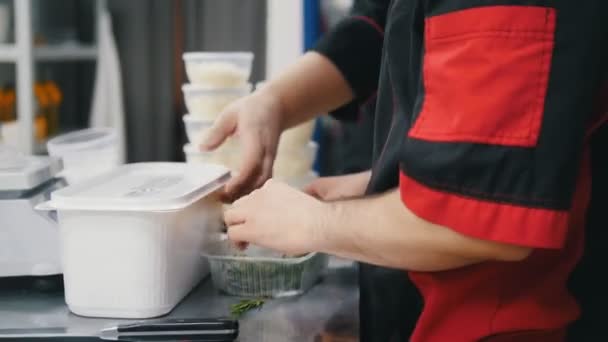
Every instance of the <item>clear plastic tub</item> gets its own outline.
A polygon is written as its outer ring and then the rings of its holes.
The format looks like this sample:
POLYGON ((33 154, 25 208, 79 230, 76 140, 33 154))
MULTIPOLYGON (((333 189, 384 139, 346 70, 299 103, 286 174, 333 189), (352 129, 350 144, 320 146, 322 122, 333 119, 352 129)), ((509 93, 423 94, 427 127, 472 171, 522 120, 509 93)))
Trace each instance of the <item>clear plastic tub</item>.
POLYGON ((248 80, 250 76, 254 55, 250 52, 189 52, 183 54, 187 76, 191 83, 200 84, 212 87, 234 87, 244 85, 248 80))
POLYGON ((113 169, 120 165, 121 161, 117 135, 112 129, 102 128, 90 128, 69 133, 56 137, 48 141, 47 148, 50 156, 62 158, 63 162, 64 170, 62 174, 70 184, 75 184, 81 182, 113 169))
POLYGON ((301 295, 313 286, 320 278, 329 263, 327 255, 316 253, 312 253, 298 258, 274 258, 239 256, 213 255, 207 255, 210 265, 211 273, 214 285, 217 289, 231 295, 249 297, 270 297, 275 298, 301 295))
POLYGON ((220 234, 222 227, 222 205, 213 194, 229 179, 229 170, 217 165, 187 165, 183 163, 141 163, 127 165, 78 185, 65 188, 51 194, 51 200, 38 206, 38 210, 56 210, 59 223, 66 303, 71 311, 82 316, 142 319, 164 315, 173 309, 208 273, 208 262, 199 256, 211 242, 212 236, 220 234))
POLYGON ((246 84, 242 86, 230 88, 214 88, 193 84, 184 84, 182 89, 186 106, 190 114, 194 117, 207 120, 215 120, 220 113, 230 104, 238 99, 247 95, 251 92, 251 84, 246 84))
POLYGON ((201 143, 205 136, 206 131, 213 126, 214 121, 210 120, 200 119, 193 116, 189 114, 185 114, 183 117, 186 133, 188 140, 193 146, 197 146, 201 143))

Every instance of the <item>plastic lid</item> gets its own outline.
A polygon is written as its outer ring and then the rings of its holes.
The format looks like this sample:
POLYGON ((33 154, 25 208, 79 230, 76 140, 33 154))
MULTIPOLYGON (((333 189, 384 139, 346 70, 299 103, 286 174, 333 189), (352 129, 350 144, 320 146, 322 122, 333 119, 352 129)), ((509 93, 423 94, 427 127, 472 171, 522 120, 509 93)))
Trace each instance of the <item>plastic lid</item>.
POLYGON ((182 116, 184 122, 198 123, 209 126, 209 127, 213 125, 215 121, 210 119, 200 118, 188 113, 187 113, 182 116))
POLYGON ((236 86, 222 87, 216 87, 204 85, 193 83, 187 83, 182 85, 182 91, 185 93, 195 94, 195 93, 218 94, 240 94, 252 92, 251 91, 253 87, 252 83, 247 83, 243 85, 236 86))
POLYGON ((78 151, 105 146, 116 142, 116 134, 113 129, 103 128, 90 128, 69 133, 59 136, 48 141, 47 148, 50 155, 61 155, 62 153, 78 151))
POLYGON ((172 211, 184 208, 220 188, 231 177, 228 169, 220 165, 209 164, 161 163, 138 163, 124 165, 110 172, 85 182, 56 191, 51 196, 51 201, 47 204, 51 208, 61 210, 125 211, 172 211))
POLYGON ((47 157, 23 156, 18 165, 14 163, 11 168, 4 167, 0 168, 0 191, 21 191, 31 189, 49 180, 63 169, 61 160, 57 158, 47 157))
POLYGON ((254 55, 252 52, 241 51, 239 52, 204 52, 198 51, 200 52, 187 52, 183 53, 183 60, 187 61, 188 60, 204 58, 236 58, 249 59, 253 59, 254 55))

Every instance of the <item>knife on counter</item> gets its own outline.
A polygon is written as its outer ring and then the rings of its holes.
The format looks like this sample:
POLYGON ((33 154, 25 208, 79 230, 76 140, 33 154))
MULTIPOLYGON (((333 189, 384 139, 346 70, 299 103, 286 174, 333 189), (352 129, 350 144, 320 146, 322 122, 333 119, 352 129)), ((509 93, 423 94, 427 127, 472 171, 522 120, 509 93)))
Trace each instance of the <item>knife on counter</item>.
POLYGON ((238 337, 239 327, 238 321, 229 319, 215 318, 213 319, 176 319, 144 321, 109 327, 90 335, 68 329, 63 327, 23 329, 0 329, 0 340, 7 339, 15 340, 19 339, 46 338, 60 338, 91 337, 109 341, 181 341, 185 340, 192 341, 207 341, 226 342, 233 341, 238 337))

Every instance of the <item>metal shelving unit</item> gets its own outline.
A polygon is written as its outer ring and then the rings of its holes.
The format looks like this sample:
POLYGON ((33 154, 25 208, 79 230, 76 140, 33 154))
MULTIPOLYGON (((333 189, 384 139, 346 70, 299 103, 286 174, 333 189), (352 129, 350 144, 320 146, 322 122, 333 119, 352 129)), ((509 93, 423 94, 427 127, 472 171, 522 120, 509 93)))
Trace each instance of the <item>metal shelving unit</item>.
MULTIPOLYGON (((17 122, 19 127, 20 139, 18 146, 24 153, 32 154, 37 151, 34 136, 35 99, 33 90, 35 75, 35 63, 39 61, 50 61, 57 62, 87 60, 97 60, 97 46, 71 44, 67 45, 54 45, 35 47, 33 42, 32 21, 32 0, 14 0, 15 44, 0 44, 0 62, 11 62, 16 64, 17 106, 17 122)), ((95 0, 95 12, 96 32, 99 32, 100 15, 106 6, 106 0, 95 0)))

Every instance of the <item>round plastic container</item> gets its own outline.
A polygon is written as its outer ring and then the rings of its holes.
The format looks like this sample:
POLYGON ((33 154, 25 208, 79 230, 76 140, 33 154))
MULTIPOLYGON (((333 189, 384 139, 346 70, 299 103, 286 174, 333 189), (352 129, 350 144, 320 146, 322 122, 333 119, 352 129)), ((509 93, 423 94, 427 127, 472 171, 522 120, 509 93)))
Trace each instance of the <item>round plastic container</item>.
POLYGON ((240 161, 240 151, 238 143, 235 139, 230 139, 213 151, 207 152, 200 151, 196 145, 190 144, 186 144, 183 149, 188 163, 211 163, 223 165, 234 171, 238 169, 240 161))
POLYGON ((186 133, 189 142, 195 146, 197 146, 201 143, 205 136, 206 131, 214 124, 212 120, 199 119, 189 114, 183 116, 186 133))
POLYGON ((222 206, 213 194, 230 178, 228 169, 218 165, 187 165, 183 163, 141 163, 125 165, 88 181, 53 192, 50 201, 39 205, 38 210, 56 210, 59 226, 66 301, 71 311, 82 316, 142 319, 163 315, 172 310, 209 272, 208 263, 200 257, 215 234, 219 235, 222 228, 222 206))
POLYGON ((280 143, 280 148, 284 148, 289 149, 299 148, 306 145, 310 140, 312 136, 315 125, 315 120, 310 120, 306 122, 291 128, 285 131, 281 134, 280 143))
POLYGON ((252 63, 254 56, 252 52, 189 52, 183 54, 187 76, 191 83, 201 84, 206 86, 215 87, 232 87, 244 85, 248 80, 251 73, 252 63))
POLYGON ((194 117, 207 120, 215 120, 220 113, 231 103, 242 97, 248 95, 251 91, 251 84, 248 83, 239 87, 225 88, 214 88, 193 84, 186 84, 182 86, 186 106, 190 114, 194 117))
POLYGON ((293 179, 298 179, 304 177, 309 174, 312 169, 318 149, 318 144, 314 142, 310 141, 305 146, 292 148, 288 147, 279 147, 274 164, 273 171, 273 177, 283 181, 289 181, 293 179))
POLYGON ((118 147, 118 142, 116 133, 112 129, 102 128, 91 128, 65 134, 49 140, 47 144, 47 149, 50 156, 62 158, 63 162, 64 170, 62 174, 70 184, 78 183, 110 170, 118 166, 122 163, 118 147))
MULTIPOLYGON (((312 141, 303 147, 291 149, 289 148, 279 148, 275 160, 273 170, 273 178, 286 182, 290 182, 293 180, 303 179, 309 176, 315 159, 318 148, 318 144, 312 141)), ((190 163, 214 163, 223 165, 234 171, 238 171, 241 161, 241 152, 236 139, 230 139, 214 151, 206 152, 200 151, 197 147, 190 144, 185 145, 183 149, 186 157, 186 161, 190 163)))

